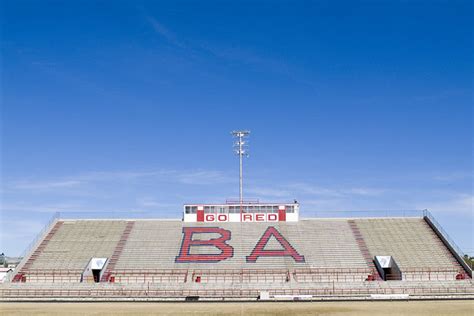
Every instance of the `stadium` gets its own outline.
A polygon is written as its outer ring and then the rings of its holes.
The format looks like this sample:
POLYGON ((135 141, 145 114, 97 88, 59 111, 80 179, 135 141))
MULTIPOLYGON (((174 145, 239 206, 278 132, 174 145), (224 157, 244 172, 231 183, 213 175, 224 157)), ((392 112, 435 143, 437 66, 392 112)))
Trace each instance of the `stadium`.
POLYGON ((238 203, 230 201, 220 205, 184 205, 182 219, 68 219, 56 214, 38 236, 16 269, 8 274, 6 282, 0 287, 1 301, 119 301, 123 300, 144 301, 196 301, 200 300, 223 301, 229 300, 262 301, 324 300, 474 299, 472 271, 463 260, 463 254, 428 211, 387 212, 378 216, 364 216, 341 218, 300 218, 298 203, 261 203, 257 201, 238 203))
POLYGON ((234 149, 239 158, 239 199, 220 204, 184 204, 180 219, 139 218, 73 218, 56 213, 26 250, 15 270, 9 271, 0 289, 0 300, 5 301, 245 301, 328 301, 472 299, 474 295, 471 269, 463 259, 464 255, 428 210, 416 211, 356 212, 309 218, 301 216, 299 202, 270 203, 243 199, 243 158, 247 156, 247 143, 248 131, 234 131, 234 149))
POLYGON ((190 1, 0 0, 0 315, 345 315, 444 315, 474 315, 474 189, 473 41, 474 1, 190 1))
POLYGON ((299 202, 269 203, 243 199, 243 159, 248 154, 247 143, 248 131, 234 131, 234 150, 239 159, 239 199, 220 204, 184 204, 180 219, 139 218, 73 218, 56 213, 26 250, 15 270, 9 271, 0 289, 0 300, 6 301, 328 301, 470 299, 474 298, 472 270, 464 260, 464 254, 428 210, 416 211, 357 212, 307 218, 301 216, 299 202))

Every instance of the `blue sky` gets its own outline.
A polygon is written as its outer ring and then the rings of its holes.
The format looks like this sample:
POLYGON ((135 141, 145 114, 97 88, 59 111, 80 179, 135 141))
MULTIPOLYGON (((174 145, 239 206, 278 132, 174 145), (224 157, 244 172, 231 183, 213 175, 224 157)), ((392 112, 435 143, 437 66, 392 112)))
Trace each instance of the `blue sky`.
POLYGON ((144 213, 159 217, 179 217, 185 202, 219 202, 238 196, 238 163, 232 154, 230 130, 243 128, 252 130, 250 142, 251 157, 245 161, 245 196, 266 201, 300 201, 303 216, 324 212, 372 210, 429 209, 464 250, 474 255, 473 214, 473 2, 469 1, 168 1, 1 1, 1 211, 0 251, 13 256, 21 253, 55 211, 74 213, 101 212, 144 213))

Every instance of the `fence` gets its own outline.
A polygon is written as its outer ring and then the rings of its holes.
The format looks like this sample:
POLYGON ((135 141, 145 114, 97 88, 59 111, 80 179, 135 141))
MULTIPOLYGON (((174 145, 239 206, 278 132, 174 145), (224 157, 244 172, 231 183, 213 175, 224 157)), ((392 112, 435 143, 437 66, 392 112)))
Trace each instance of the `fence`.
POLYGON ((290 272, 286 269, 269 269, 265 270, 261 269, 218 269, 214 270, 210 269, 202 269, 200 270, 193 270, 192 275, 192 281, 202 283, 282 283, 290 281, 290 272))
POLYGON ((474 287, 458 287, 432 287, 428 288, 418 287, 390 288, 356 288, 352 289, 332 288, 290 289, 220 289, 198 290, 180 290, 146 289, 106 288, 76 289, 28 288, 0 288, 0 298, 45 298, 49 299, 56 298, 107 298, 111 299, 116 298, 160 298, 183 299, 187 297, 213 298, 217 299, 228 298, 239 298, 256 299, 259 295, 261 291, 269 292, 270 296, 279 295, 292 296, 307 295, 315 297, 354 296, 367 296, 373 294, 398 294, 421 295, 474 295, 474 287))
POLYGON ((293 277, 296 282, 361 282, 366 281, 369 276, 375 273, 375 271, 371 269, 363 268, 312 268, 308 269, 296 269, 293 273, 293 277))
MULTIPOLYGON (((293 270, 283 269, 178 269, 121 269, 111 271, 112 282, 124 284, 183 283, 189 282, 206 283, 284 283, 293 281, 297 283, 322 283, 333 282, 340 283, 363 282, 376 271, 366 268, 302 268, 293 270), (192 276, 189 280, 188 275, 192 276)), ((33 269, 25 272, 23 282, 32 283, 70 283, 93 282, 93 278, 88 279, 81 277, 83 271, 76 269, 33 269)), ((455 280, 460 271, 452 268, 412 268, 402 270, 404 281, 446 281, 455 280)), ((396 276, 387 275, 387 280, 397 280, 396 276)))
POLYGON ((354 210, 352 211, 308 211, 300 212, 300 214, 305 214, 304 219, 317 218, 369 218, 392 217, 417 217, 422 218, 424 214, 424 210, 378 210, 360 211, 354 210))
POLYGON ((187 269, 151 269, 143 270, 123 269, 118 270, 113 270, 110 274, 114 282, 119 283, 126 283, 124 284, 133 283, 184 283, 187 281, 188 271, 187 269))
MULTIPOLYGON (((456 280, 456 276, 462 271, 452 268, 411 268, 407 269, 402 269, 402 280, 407 281, 445 281, 456 280)), ((386 274, 386 280, 399 280, 400 275, 396 274, 386 274)))

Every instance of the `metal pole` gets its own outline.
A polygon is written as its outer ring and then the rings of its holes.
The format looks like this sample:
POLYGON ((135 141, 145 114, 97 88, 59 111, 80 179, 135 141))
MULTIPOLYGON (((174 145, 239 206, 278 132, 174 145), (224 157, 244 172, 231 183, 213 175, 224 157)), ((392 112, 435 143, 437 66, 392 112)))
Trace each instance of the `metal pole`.
POLYGON ((250 131, 242 130, 240 131, 233 131, 232 134, 237 139, 237 143, 234 143, 234 147, 235 153, 239 155, 239 194, 240 214, 241 219, 242 221, 243 203, 243 155, 248 156, 244 139, 250 134, 250 131))
POLYGON ((239 149, 240 153, 239 158, 240 165, 239 174, 240 175, 239 180, 240 187, 239 188, 239 195, 240 207, 242 210, 243 198, 243 162, 242 143, 242 136, 240 136, 239 141, 239 149))

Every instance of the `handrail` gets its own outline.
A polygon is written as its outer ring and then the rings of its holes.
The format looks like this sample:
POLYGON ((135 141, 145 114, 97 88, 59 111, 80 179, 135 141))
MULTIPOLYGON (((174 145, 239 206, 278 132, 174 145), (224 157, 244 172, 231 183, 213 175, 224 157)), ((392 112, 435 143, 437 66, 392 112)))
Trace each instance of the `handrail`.
POLYGON ((439 232, 448 242, 456 253, 464 260, 464 256, 466 255, 443 228, 429 211, 425 209, 424 211, 423 209, 423 216, 428 218, 431 222, 436 228, 439 232))
POLYGON ((44 235, 54 221, 59 218, 60 214, 61 213, 57 212, 52 215, 52 216, 44 226, 42 229, 30 243, 22 253, 21 255, 22 259, 23 260, 37 243, 44 235))
POLYGON ((147 297, 176 298, 180 299, 189 296, 197 296, 209 298, 233 297, 240 298, 246 297, 251 298, 256 298, 260 291, 268 291, 271 296, 278 295, 309 295, 318 297, 336 295, 359 295, 382 294, 441 295, 447 295, 458 294, 467 295, 474 294, 474 290, 470 287, 450 286, 446 287, 442 286, 425 288, 425 287, 383 288, 356 288, 352 289, 338 288, 318 288, 306 289, 302 288, 290 289, 268 289, 264 288, 259 290, 255 289, 209 289, 205 290, 199 289, 152 289, 104 288, 94 287, 87 288, 68 289, 60 288, 0 288, 0 298, 25 298, 60 297, 73 299, 77 297, 88 298, 134 298, 147 297))
POLYGON ((369 210, 365 211, 361 210, 335 211, 312 211, 304 210, 299 212, 303 219, 320 218, 376 218, 399 217, 411 217, 422 218, 424 210, 369 210))
MULTIPOLYGON (((371 217, 375 218, 400 217, 413 218, 411 217, 421 218, 425 215, 423 210, 369 210, 365 211, 361 210, 354 210, 346 211, 342 210, 338 211, 312 211, 307 209, 300 212, 301 219, 322 218, 364 218, 371 217)), ((170 216, 163 217, 162 213, 158 214, 150 211, 136 211, 130 212, 126 211, 98 212, 81 211, 79 212, 62 212, 59 217, 60 219, 81 220, 79 219, 90 220, 113 220, 136 219, 150 219, 173 220, 181 220, 181 214, 173 217, 173 212, 165 213, 170 216)), ((267 203, 274 205, 289 205, 295 203, 267 203)), ((214 204, 216 205, 229 206, 226 204, 214 204)), ((251 202, 245 205, 253 205, 251 202)), ((199 205, 197 204, 188 204, 191 205, 199 205)), ((205 204, 209 206, 213 204, 205 204)))

